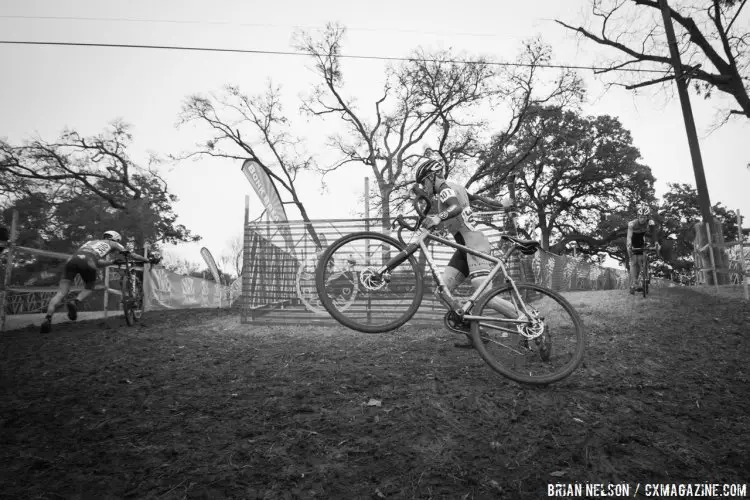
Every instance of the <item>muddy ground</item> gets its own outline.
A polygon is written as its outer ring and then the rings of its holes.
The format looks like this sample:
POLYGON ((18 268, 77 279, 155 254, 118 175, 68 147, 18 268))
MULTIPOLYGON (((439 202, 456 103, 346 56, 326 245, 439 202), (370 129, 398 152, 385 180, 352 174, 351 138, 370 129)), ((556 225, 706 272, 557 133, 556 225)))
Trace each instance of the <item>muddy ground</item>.
POLYGON ((656 290, 647 300, 618 291, 568 293, 585 322, 589 336, 586 365, 567 379, 545 388, 524 387, 492 372, 473 350, 454 349, 455 335, 441 329, 404 329, 391 334, 366 335, 335 327, 275 327, 240 324, 238 315, 212 310, 149 313, 138 326, 129 329, 122 318, 59 325, 46 337, 31 329, 13 331, 0 337, 0 498, 158 498, 263 499, 316 498, 544 498, 553 483, 626 483, 632 498, 636 484, 654 483, 750 483, 750 307, 746 302, 702 295, 684 288, 656 290))

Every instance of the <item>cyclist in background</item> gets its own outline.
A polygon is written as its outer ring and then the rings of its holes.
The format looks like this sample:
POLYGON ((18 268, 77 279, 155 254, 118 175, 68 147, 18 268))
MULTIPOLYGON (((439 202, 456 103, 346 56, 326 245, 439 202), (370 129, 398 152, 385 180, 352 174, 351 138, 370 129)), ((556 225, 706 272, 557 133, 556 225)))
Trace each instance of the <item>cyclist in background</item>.
POLYGON ((637 219, 630 221, 628 225, 626 240, 626 246, 629 258, 630 266, 630 280, 629 293, 634 294, 637 286, 639 274, 644 262, 644 257, 643 253, 646 246, 645 237, 648 236, 651 240, 652 244, 655 244, 658 252, 657 234, 657 228, 655 222, 649 218, 650 212, 650 208, 645 204, 639 204, 637 207, 637 219))
MULTIPOLYGON (((438 201, 438 214, 425 217, 422 225, 428 229, 441 225, 447 231, 451 233, 457 243, 484 253, 490 254, 490 243, 486 235, 475 227, 475 223, 472 217, 471 201, 480 201, 489 206, 508 210, 511 204, 509 197, 499 203, 480 196, 470 194, 463 185, 445 180, 443 165, 438 161, 429 159, 418 165, 415 180, 430 196, 436 196, 438 201)), ((490 272, 491 264, 488 260, 469 254, 457 248, 445 269, 442 276, 447 288, 452 293, 467 277, 475 289, 481 285, 490 272)), ((490 307, 508 318, 526 320, 526 315, 517 311, 513 304, 505 300, 495 297, 489 303, 490 307)), ((454 299, 453 305, 436 290, 436 296, 445 304, 454 309, 461 307, 461 303, 454 299)))
MULTIPOLYGON (((92 293, 97 277, 97 269, 109 266, 115 263, 118 257, 129 252, 121 244, 121 235, 115 231, 106 231, 101 239, 88 241, 78 248, 74 253, 65 263, 64 274, 59 283, 59 288, 57 293, 50 301, 47 308, 47 313, 41 327, 41 333, 49 333, 51 329, 51 320, 56 309, 70 291, 71 285, 76 275, 80 274, 85 286, 75 299, 67 303, 68 315, 69 319, 73 321, 77 320, 77 311, 79 304, 92 293)), ((138 262, 151 262, 147 259, 132 253, 131 258, 138 262)))

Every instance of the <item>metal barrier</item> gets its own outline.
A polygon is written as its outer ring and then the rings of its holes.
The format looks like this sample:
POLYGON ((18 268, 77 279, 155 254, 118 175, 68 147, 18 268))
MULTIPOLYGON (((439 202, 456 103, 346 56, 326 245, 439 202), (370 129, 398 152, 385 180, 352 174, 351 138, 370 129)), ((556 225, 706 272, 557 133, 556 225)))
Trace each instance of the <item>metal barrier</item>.
MULTIPOLYGON (((23 315, 38 316, 45 311, 49 300, 56 294, 62 273, 62 266, 51 262, 39 262, 39 258, 53 261, 65 261, 71 254, 62 253, 16 245, 18 230, 18 213, 14 211, 9 241, 0 243, 0 249, 4 249, 4 271, 0 286, 0 332, 5 332, 8 314, 17 318, 23 315), (18 266, 25 264, 34 271, 20 270, 18 266)), ((208 308, 231 303, 232 293, 239 295, 239 286, 226 287, 211 281, 177 274, 156 266, 148 266, 146 273, 142 265, 133 266, 142 281, 144 296, 144 311, 178 308, 208 308), (224 295, 230 300, 222 300, 224 295)), ((83 305, 82 312, 88 311, 99 313, 106 319, 111 311, 119 311, 120 299, 120 271, 116 265, 98 270, 97 281, 102 284, 95 286, 94 293, 83 305)), ((79 275, 75 277, 67 300, 83 289, 83 283, 79 275)))
MULTIPOLYGON (((320 253, 309 231, 311 225, 324 246, 351 232, 371 230, 395 236, 390 230, 383 231, 380 219, 335 219, 337 220, 289 221, 285 223, 251 222, 245 225, 244 268, 242 279, 241 323, 312 324, 331 325, 334 321, 319 303, 315 286, 315 269, 320 253), (293 247, 289 247, 283 234, 292 235, 293 247)), ((628 287, 628 271, 602 267, 573 258, 555 255, 541 250, 531 257, 514 254, 508 266, 509 273, 516 281, 541 284, 557 291, 624 289, 628 287)), ((422 305, 410 324, 434 325, 442 320, 445 310, 433 295, 434 285, 431 272, 424 275, 426 288, 422 305)), ((431 243, 430 250, 437 265, 441 268, 446 266, 455 250, 451 248, 431 243)), ((493 256, 502 253, 500 234, 493 228, 481 226, 491 242, 493 256)), ((472 294, 471 285, 467 282, 456 290, 459 296, 472 294)), ((501 228, 505 222, 503 215, 494 215, 492 224, 501 228)), ((666 282, 656 278, 651 281, 654 287, 666 286, 666 282)))

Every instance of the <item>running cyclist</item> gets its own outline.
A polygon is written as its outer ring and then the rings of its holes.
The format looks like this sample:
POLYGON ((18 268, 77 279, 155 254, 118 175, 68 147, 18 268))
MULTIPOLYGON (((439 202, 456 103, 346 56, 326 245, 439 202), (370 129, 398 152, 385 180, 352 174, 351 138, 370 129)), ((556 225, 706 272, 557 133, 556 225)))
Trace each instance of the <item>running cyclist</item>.
MULTIPOLYGON (((510 209, 510 199, 507 198, 501 203, 476 195, 470 194, 462 185, 445 180, 443 165, 437 160, 428 159, 418 166, 415 179, 428 195, 438 198, 438 213, 425 218, 422 224, 427 229, 440 225, 454 236, 456 243, 484 253, 490 253, 490 243, 486 235, 475 227, 475 223, 472 218, 471 202, 479 201, 489 206, 506 209, 510 209)), ((467 277, 475 289, 480 286, 490 271, 491 263, 483 258, 472 255, 462 250, 457 249, 443 272, 443 280, 451 294, 467 277)), ((511 302, 495 297, 490 301, 490 307, 509 318, 526 319, 525 313, 518 312, 511 302)), ((462 304, 455 302, 450 305, 437 289, 436 296, 446 305, 456 310, 462 304)))
MULTIPOLYGON (((50 333, 52 317, 56 309, 69 292, 75 276, 79 273, 84 283, 84 288, 73 301, 67 302, 68 318, 74 322, 77 318, 77 311, 79 304, 92 293, 97 277, 97 269, 109 266, 115 263, 122 254, 129 253, 121 244, 121 235, 115 231, 105 231, 101 239, 88 241, 78 248, 74 253, 65 263, 64 274, 59 283, 58 291, 48 304, 47 313, 41 327, 41 333, 50 333)), ((145 263, 151 262, 150 260, 134 254, 130 254, 131 259, 145 263)))
POLYGON ((639 275, 644 261, 645 237, 650 237, 652 244, 656 244, 657 252, 659 247, 657 241, 657 227, 654 221, 649 219, 650 209, 647 204, 639 204, 637 208, 637 218, 629 222, 627 231, 626 244, 630 265, 630 281, 629 292, 631 295, 635 293, 639 275))

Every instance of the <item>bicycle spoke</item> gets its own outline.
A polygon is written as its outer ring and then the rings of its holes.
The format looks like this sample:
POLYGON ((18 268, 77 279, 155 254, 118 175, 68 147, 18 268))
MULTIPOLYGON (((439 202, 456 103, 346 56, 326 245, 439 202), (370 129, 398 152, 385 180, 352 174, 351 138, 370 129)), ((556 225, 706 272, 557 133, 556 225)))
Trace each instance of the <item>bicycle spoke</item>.
POLYGON ((340 239, 329 247, 321 258, 316 271, 316 282, 319 298, 328 312, 344 325, 357 330, 373 333, 391 330, 401 325, 413 315, 421 302, 422 282, 413 256, 406 259, 388 273, 380 275, 378 270, 399 253, 403 248, 396 240, 378 233, 356 233, 340 239))
POLYGON ((503 304, 497 300, 505 301, 505 307, 511 306, 512 316, 517 316, 522 308, 522 301, 510 286, 494 289, 477 304, 476 314, 482 316, 483 320, 471 322, 476 345, 479 336, 484 340, 478 348, 480 354, 491 367, 503 375, 519 382, 545 384, 559 380, 569 375, 581 362, 584 350, 584 337, 580 320, 570 304, 555 292, 534 285, 518 284, 517 288, 521 296, 531 291, 537 292, 532 305, 526 304, 533 320, 523 326, 506 321, 510 312, 498 306, 503 304), (483 324, 494 323, 495 328, 489 328, 483 324), (511 329, 513 333, 498 330, 498 328, 511 329))

